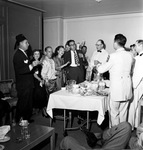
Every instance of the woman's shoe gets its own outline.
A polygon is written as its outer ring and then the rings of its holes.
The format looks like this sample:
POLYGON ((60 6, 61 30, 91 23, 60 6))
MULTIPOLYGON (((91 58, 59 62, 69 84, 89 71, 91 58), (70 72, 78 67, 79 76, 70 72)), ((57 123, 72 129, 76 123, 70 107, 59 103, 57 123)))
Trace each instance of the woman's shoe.
POLYGON ((48 118, 48 115, 46 111, 46 107, 45 106, 42 110, 42 116, 46 118, 48 118))

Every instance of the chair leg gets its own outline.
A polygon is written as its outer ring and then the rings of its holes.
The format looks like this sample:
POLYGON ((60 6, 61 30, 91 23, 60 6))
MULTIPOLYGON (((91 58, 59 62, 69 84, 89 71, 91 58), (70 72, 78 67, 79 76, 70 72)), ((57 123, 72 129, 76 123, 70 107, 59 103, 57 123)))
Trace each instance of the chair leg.
POLYGON ((10 124, 12 124, 12 118, 13 120, 12 114, 12 110, 11 112, 10 110, 9 115, 10 124))
POLYGON ((89 111, 87 111, 87 129, 89 129, 89 111))
POLYGON ((66 128, 66 110, 64 108, 64 132, 66 128))

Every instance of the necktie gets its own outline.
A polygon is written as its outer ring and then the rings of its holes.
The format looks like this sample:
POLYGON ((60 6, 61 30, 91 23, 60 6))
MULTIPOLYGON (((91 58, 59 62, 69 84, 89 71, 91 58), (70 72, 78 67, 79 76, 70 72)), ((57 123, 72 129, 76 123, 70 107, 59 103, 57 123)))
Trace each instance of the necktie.
POLYGON ((108 62, 110 58, 110 55, 108 55, 106 62, 108 62))
POLYGON ((79 65, 79 61, 76 51, 74 51, 75 64, 78 65, 79 65))
POLYGON ((96 51, 101 53, 101 50, 96 51))

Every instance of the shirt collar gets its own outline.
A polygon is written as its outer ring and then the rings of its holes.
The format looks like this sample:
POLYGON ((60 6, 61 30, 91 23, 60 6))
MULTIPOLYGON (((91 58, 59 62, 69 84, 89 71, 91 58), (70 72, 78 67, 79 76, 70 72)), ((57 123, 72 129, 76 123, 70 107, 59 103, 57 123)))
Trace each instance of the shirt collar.
POLYGON ((19 48, 22 52, 25 52, 23 49, 19 48))
POLYGON ((117 48, 119 49, 115 50, 119 52, 120 51, 124 51, 126 49, 122 48, 117 48))
POLYGON ((19 50, 21 50, 27 57, 27 55, 25 51, 23 49, 19 48, 19 50))
POLYGON ((100 49, 102 50, 98 50, 97 52, 101 53, 106 49, 100 49))
POLYGON ((48 58, 48 56, 45 56, 45 59, 50 60, 52 60, 52 58, 48 58))

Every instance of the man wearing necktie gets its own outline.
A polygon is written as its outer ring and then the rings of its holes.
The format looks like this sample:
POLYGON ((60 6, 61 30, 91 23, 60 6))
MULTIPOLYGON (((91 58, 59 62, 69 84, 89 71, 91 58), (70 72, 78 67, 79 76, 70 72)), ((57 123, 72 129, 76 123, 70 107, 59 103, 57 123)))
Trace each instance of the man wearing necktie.
POLYGON ((140 54, 135 57, 135 64, 134 64, 132 80, 133 82, 133 96, 134 94, 132 101, 130 103, 129 111, 128 120, 132 126, 132 130, 133 129, 138 127, 140 123, 139 120, 140 120, 139 118, 140 116, 138 111, 138 107, 139 99, 140 101, 143 94, 143 66, 142 68, 143 60, 143 40, 137 40, 135 44, 135 48, 138 54, 140 54))
POLYGON ((13 58, 13 62, 15 73, 16 83, 16 87, 18 95, 18 99, 16 111, 16 121, 19 122, 21 117, 24 119, 30 121, 28 122, 32 122, 31 118, 30 120, 32 114, 33 92, 33 90, 34 84, 32 71, 33 67, 37 65, 39 63, 35 61, 31 64, 29 59, 26 53, 26 49, 27 50, 29 45, 28 41, 24 35, 22 34, 20 34, 16 36, 16 40, 15 47, 16 51, 13 58))
POLYGON ((75 80, 77 84, 83 82, 84 80, 84 76, 83 69, 81 63, 81 59, 79 57, 79 53, 76 49, 76 45, 74 40, 69 40, 67 43, 70 48, 70 50, 66 52, 65 51, 64 58, 64 63, 70 62, 68 66, 65 68, 67 76, 67 80, 75 80))
MULTIPOLYGON (((93 76, 95 75, 93 75, 94 73, 92 72, 94 68, 98 63, 103 64, 108 61, 109 57, 109 55, 107 51, 105 50, 106 48, 106 46, 103 40, 101 39, 99 39, 96 43, 96 52, 95 50, 91 58, 88 69, 86 70, 89 72, 90 72, 91 79, 95 78, 93 76)), ((103 77, 106 77, 104 78, 109 79, 109 75, 108 72, 107 72, 103 74, 103 77)))

